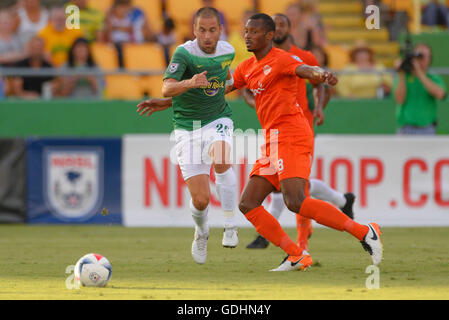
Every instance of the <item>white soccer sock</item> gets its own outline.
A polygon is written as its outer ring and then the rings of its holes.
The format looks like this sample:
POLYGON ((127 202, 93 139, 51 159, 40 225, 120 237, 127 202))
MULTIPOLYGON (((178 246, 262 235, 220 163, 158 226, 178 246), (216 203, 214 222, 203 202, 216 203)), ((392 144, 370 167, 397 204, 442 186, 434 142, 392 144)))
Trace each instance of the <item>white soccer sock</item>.
POLYGON ((323 181, 315 179, 310 179, 310 195, 314 198, 321 200, 327 201, 333 204, 339 208, 343 208, 346 203, 346 199, 343 194, 333 189, 323 182, 323 181))
POLYGON ((208 218, 208 214, 209 206, 204 210, 198 210, 193 204, 193 202, 191 198, 190 204, 190 208, 192 213, 192 217, 195 223, 199 233, 204 234, 208 233, 209 231, 209 227, 207 222, 208 218))
POLYGON ((272 193, 271 194, 271 202, 267 211, 274 217, 278 220, 285 206, 285 205, 282 192, 274 192, 272 193))
POLYGON ((237 199, 236 180, 235 174, 231 166, 228 170, 223 173, 215 173, 215 180, 216 188, 221 204, 221 206, 224 212, 225 222, 225 227, 233 227, 236 225, 235 218, 235 208, 237 199))

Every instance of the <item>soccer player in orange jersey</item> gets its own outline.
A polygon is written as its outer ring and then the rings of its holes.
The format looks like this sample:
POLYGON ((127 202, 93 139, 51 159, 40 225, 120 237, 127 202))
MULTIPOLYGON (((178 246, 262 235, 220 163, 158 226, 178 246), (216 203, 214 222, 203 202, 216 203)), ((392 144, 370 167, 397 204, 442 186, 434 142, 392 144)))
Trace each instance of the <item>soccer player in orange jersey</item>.
POLYGON ((335 85, 338 79, 331 73, 321 68, 305 65, 300 58, 280 49, 273 48, 272 43, 275 31, 275 23, 267 14, 256 14, 249 19, 245 28, 245 40, 248 51, 253 52, 254 56, 241 63, 237 68, 233 76, 235 83, 226 90, 229 92, 236 89, 249 88, 255 97, 256 111, 261 125, 265 132, 265 155, 256 162, 251 172, 249 181, 244 190, 239 205, 240 210, 262 236, 286 252, 287 256, 278 268, 272 271, 288 271, 309 268, 313 262, 311 256, 291 240, 274 217, 261 204, 271 192, 278 190, 282 192, 286 206, 291 211, 334 229, 348 232, 361 241, 363 248, 369 252, 375 265, 380 264, 382 257, 382 245, 380 239, 380 230, 377 224, 361 225, 351 219, 332 205, 321 200, 313 199, 308 195, 308 183, 312 158, 313 142, 312 132, 307 120, 296 102, 297 86, 297 78, 307 78, 313 81, 335 85))
MULTIPOLYGON (((316 118, 318 126, 324 123, 324 115, 323 111, 331 95, 322 83, 315 83, 311 82, 312 86, 317 89, 317 102, 313 110, 309 106, 309 90, 314 90, 307 86, 306 79, 298 78, 297 82, 298 84, 297 101, 305 116, 314 135, 314 123, 316 118)), ((314 55, 309 51, 304 50, 297 47, 293 44, 290 34, 291 23, 289 19, 286 15, 277 13, 272 17, 276 27, 275 35, 273 39, 274 46, 297 56, 306 64, 312 66, 320 66, 314 55)), ((353 220, 353 213, 352 208, 355 197, 352 193, 343 194, 331 188, 322 181, 315 179, 309 179, 309 189, 310 195, 314 198, 327 201, 333 204, 341 210, 353 220)), ((300 215, 296 215, 298 236, 296 241, 300 248, 308 251, 308 239, 311 235, 313 229, 312 228, 311 220, 300 215)), ((275 192, 271 194, 271 202, 267 210, 278 220, 285 206, 281 192, 275 192)), ((259 234, 255 240, 248 244, 246 248, 253 249, 267 248, 269 242, 259 234)), ((255 108, 253 95, 245 91, 244 95, 246 103, 255 108)))

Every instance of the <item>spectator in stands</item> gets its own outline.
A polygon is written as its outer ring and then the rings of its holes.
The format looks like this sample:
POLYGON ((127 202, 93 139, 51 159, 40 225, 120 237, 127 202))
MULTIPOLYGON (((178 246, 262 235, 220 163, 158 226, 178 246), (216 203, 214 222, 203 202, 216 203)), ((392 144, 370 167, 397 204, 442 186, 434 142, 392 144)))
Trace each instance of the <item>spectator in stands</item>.
POLYGON ((61 7, 56 7, 51 10, 50 23, 37 34, 44 39, 46 51, 51 55, 51 60, 53 65, 58 67, 65 63, 68 57, 68 53, 75 40, 80 37, 82 37, 82 32, 78 29, 66 29, 66 18, 65 9, 61 7))
MULTIPOLYGON (((17 77, 13 79, 13 95, 25 99, 36 99, 40 98, 43 92, 43 88, 44 84, 52 80, 54 78, 50 76, 42 76, 30 77, 24 76, 26 77, 17 77)), ((35 35, 29 42, 28 45, 29 57, 17 63, 15 67, 22 68, 33 69, 52 68, 52 66, 45 58, 45 43, 43 39, 35 35)))
MULTIPOLYGON (((55 82, 54 95, 75 98, 96 98, 100 89, 100 81, 98 76, 92 75, 77 75, 75 76, 65 76, 58 78, 55 82)), ((68 56, 68 61, 61 67, 72 70, 98 70, 91 53, 88 40, 84 38, 78 38, 70 49, 68 56)))
POLYGON ((0 13, 0 65, 8 66, 26 58, 27 53, 24 47, 22 42, 17 35, 14 34, 14 22, 12 14, 9 10, 1 10, 0 13))
POLYGON ((426 44, 422 43, 415 46, 415 53, 420 56, 413 59, 412 62, 413 69, 411 73, 407 73, 400 69, 398 71, 398 77, 395 81, 394 88, 394 95, 397 106, 397 112, 398 134, 435 134, 437 122, 437 100, 443 100, 447 95, 447 89, 443 80, 439 75, 433 74, 428 71, 430 65, 432 60, 432 49, 426 44))
POLYGON ((106 39, 116 45, 118 53, 120 67, 123 67, 122 45, 125 43, 142 43, 146 41, 153 41, 157 39, 152 32, 148 21, 143 11, 136 7, 132 6, 131 0, 114 0, 114 3, 106 19, 106 39))
POLYGON ((324 49, 322 47, 318 46, 313 46, 310 50, 317 59, 320 66, 320 67, 324 68, 328 68, 328 56, 324 49))
MULTIPOLYGON (((221 35, 219 40, 221 40, 225 41, 228 39, 229 31, 229 27, 225 16, 223 12, 219 11, 220 15, 220 21, 223 26, 223 31, 221 35)), ((212 7, 216 8, 215 4, 215 0, 202 0, 202 7, 212 7)), ((191 24, 192 26, 190 39, 184 39, 186 40, 190 40, 194 39, 193 29, 195 12, 194 14, 193 12, 192 17, 191 24)))
POLYGON ((291 32, 295 45, 301 48, 308 50, 314 46, 323 46, 326 41, 323 23, 321 17, 317 12, 315 1, 303 0, 299 3, 293 3, 288 6, 286 13, 292 24, 291 32))
POLYGON ((228 41, 235 49, 235 57, 233 62, 231 65, 231 69, 235 69, 240 63, 254 55, 250 52, 248 52, 245 42, 244 38, 245 28, 246 23, 250 17, 256 13, 255 11, 251 10, 246 10, 243 15, 240 26, 240 29, 230 33, 228 41))
POLYGON ((104 41, 105 37, 104 32, 104 22, 105 18, 104 14, 100 11, 90 7, 88 4, 88 0, 72 0, 72 4, 77 6, 80 10, 80 18, 81 30, 83 31, 83 35, 89 42, 98 41, 104 41))
POLYGON ((341 97, 350 98, 382 98, 390 94, 391 89, 392 77, 386 72, 384 67, 380 64, 376 64, 374 57, 374 53, 372 49, 365 45, 361 44, 352 49, 350 53, 350 64, 343 69, 343 72, 349 72, 346 74, 341 74, 339 82, 336 88, 337 92, 341 97))
POLYGON ((17 12, 18 24, 17 32, 23 43, 26 43, 35 35, 42 29, 47 26, 49 19, 49 12, 41 4, 41 0, 20 0, 17 12))
POLYGON ((449 27, 449 9, 446 5, 444 0, 430 0, 427 5, 425 5, 422 11, 422 24, 430 26, 435 26, 439 25, 440 26, 449 27))
POLYGON ((176 43, 175 26, 173 19, 166 17, 164 19, 162 31, 157 34, 157 39, 158 43, 163 47, 164 53, 165 61, 168 67, 170 60, 170 50, 172 46, 176 43))

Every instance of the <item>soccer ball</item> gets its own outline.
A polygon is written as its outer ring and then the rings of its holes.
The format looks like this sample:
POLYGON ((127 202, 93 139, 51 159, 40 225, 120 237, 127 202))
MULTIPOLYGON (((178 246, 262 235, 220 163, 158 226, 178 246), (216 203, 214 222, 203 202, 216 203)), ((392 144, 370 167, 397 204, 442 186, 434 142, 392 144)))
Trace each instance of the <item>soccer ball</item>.
POLYGON ((112 272, 112 268, 110 263, 108 259, 98 254, 90 253, 79 259, 75 266, 74 273, 76 281, 83 286, 98 287, 105 287, 111 278, 112 272))

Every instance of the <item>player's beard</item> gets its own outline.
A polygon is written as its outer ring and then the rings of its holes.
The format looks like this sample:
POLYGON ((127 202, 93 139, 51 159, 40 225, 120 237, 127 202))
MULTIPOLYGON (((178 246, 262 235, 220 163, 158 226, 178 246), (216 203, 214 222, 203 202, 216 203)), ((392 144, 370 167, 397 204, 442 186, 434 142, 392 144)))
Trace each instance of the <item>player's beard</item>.
POLYGON ((198 43, 199 46, 201 50, 207 54, 212 54, 216 51, 217 43, 216 43, 213 45, 207 48, 202 44, 198 43))
POLYGON ((289 35, 289 34, 284 35, 286 36, 280 37, 275 37, 273 38, 273 42, 278 45, 281 45, 282 44, 288 39, 289 35))

